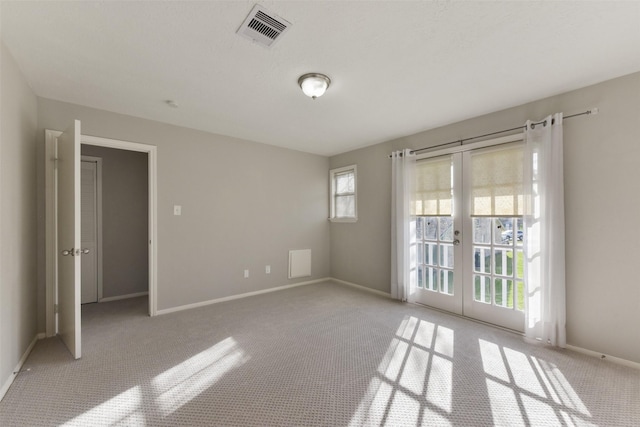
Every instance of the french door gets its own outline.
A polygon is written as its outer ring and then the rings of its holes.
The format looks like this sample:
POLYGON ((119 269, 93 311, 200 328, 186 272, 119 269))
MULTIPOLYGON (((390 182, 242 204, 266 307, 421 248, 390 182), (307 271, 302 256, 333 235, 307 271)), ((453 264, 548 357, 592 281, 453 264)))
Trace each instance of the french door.
POLYGON ((524 330, 524 229, 522 219, 522 146, 517 143, 504 146, 492 147, 447 154, 417 161, 416 195, 414 204, 415 244, 415 281, 412 291, 413 301, 518 331, 524 330))

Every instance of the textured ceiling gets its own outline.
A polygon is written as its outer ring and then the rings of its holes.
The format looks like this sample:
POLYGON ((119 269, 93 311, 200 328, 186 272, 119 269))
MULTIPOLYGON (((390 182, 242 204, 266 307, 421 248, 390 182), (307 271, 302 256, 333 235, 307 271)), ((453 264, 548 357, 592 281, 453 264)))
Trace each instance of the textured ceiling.
POLYGON ((236 31, 257 1, 89 2, 1 2, 2 37, 38 97, 39 96, 318 154, 332 155, 561 93, 640 70, 640 2, 539 2, 517 1, 494 2, 326 1, 259 1, 264 7, 292 23, 290 30, 269 50, 236 35, 236 31), (310 71, 328 74, 333 82, 326 95, 314 101, 304 96, 297 85, 298 76, 310 71), (180 108, 169 108, 163 101, 173 99, 180 108))

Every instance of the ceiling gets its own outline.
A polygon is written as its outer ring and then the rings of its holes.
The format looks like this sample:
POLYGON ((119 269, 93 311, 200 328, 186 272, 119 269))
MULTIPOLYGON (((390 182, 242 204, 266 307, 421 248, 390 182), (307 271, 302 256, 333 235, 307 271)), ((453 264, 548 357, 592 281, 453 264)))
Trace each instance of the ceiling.
POLYGON ((332 155, 544 98, 640 70, 640 2, 584 1, 491 1, 244 1, 197 1, 1 2, 1 35, 35 93, 39 96, 322 155, 332 155), (256 2, 293 24, 271 48, 265 48, 235 34, 256 2), (304 96, 297 84, 298 76, 310 72, 326 73, 333 82, 324 97, 313 100, 304 96), (180 108, 170 108, 164 101, 173 99, 180 108))

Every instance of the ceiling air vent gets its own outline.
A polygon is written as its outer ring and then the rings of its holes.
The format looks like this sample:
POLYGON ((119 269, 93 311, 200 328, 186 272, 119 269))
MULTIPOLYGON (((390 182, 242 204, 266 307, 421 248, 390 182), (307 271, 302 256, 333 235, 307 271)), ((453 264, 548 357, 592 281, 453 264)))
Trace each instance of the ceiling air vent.
POLYGON ((255 5, 251 12, 240 27, 236 33, 266 47, 271 47, 292 24, 276 15, 271 13, 259 5, 255 5))

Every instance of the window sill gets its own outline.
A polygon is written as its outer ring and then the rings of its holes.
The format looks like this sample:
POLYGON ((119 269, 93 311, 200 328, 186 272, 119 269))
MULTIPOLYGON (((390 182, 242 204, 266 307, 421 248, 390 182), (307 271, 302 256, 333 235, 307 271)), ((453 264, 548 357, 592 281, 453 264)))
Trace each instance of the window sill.
POLYGON ((330 223, 331 222, 340 223, 353 223, 357 222, 357 217, 355 218, 329 218, 330 223))

